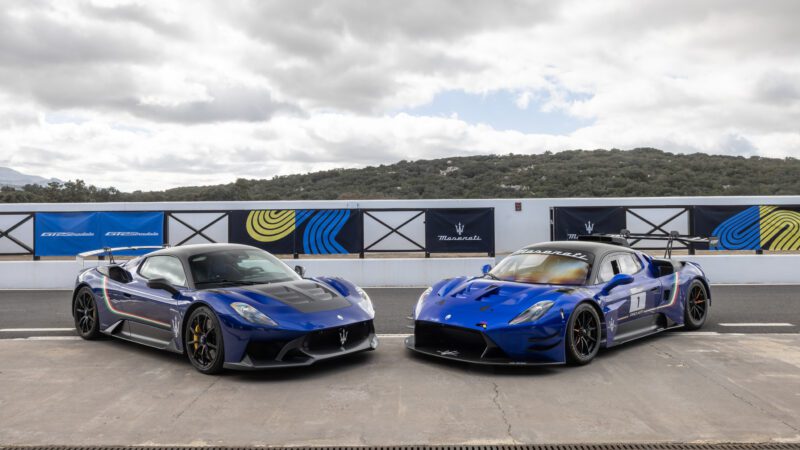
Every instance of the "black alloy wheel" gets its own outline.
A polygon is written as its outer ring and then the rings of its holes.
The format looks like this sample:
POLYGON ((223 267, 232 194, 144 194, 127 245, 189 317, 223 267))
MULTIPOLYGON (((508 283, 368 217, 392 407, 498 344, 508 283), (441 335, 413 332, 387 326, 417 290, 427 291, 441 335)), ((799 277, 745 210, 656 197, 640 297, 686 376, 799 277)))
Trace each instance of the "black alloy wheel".
POLYGON ((190 361, 197 370, 205 374, 213 374, 221 372, 223 368, 224 356, 223 340, 218 319, 214 313, 208 307, 201 307, 194 310, 187 321, 184 334, 185 340, 185 350, 190 361))
POLYGON ((684 311, 684 324, 686 329, 691 330, 695 330, 701 328, 704 324, 708 316, 709 304, 708 293, 703 283, 698 280, 694 280, 691 284, 689 288, 684 311))
POLYGON ((83 287, 78 291, 73 304, 73 316, 76 330, 81 338, 88 340, 92 340, 97 339, 100 335, 98 313, 94 295, 90 287, 83 287))
POLYGON ((570 317, 566 334, 566 351, 568 362, 577 365, 581 365, 588 364, 597 354, 600 348, 601 334, 601 326, 599 316, 593 307, 587 303, 582 303, 576 307, 570 317))

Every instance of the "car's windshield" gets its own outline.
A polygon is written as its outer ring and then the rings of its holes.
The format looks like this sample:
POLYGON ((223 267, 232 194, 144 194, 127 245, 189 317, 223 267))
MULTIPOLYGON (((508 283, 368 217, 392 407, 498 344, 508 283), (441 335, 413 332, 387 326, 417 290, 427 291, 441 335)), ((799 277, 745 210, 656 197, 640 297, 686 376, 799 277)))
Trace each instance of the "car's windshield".
POLYGON ((510 255, 504 259, 489 273, 492 277, 502 280, 538 284, 571 285, 581 285, 585 283, 589 273, 589 264, 583 260, 567 256, 551 254, 521 253, 510 255))
POLYGON ((196 255, 189 258, 189 264, 196 288, 205 288, 226 285, 260 284, 289 281, 300 279, 299 275, 278 259, 266 252, 255 249, 228 249, 196 255))

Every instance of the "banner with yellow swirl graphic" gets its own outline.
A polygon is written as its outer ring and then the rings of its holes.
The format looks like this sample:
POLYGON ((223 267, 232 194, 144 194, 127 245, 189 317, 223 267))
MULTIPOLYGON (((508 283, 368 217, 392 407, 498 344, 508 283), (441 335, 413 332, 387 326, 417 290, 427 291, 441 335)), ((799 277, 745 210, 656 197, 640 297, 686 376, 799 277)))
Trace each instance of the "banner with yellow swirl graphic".
POLYGON ((695 234, 715 236, 719 238, 719 242, 711 250, 750 250, 795 251, 800 250, 800 212, 798 206, 781 206, 760 205, 756 206, 696 206, 694 212, 695 234))
POLYGON ((256 246, 277 254, 344 254, 360 252, 362 239, 361 224, 357 210, 339 209, 335 210, 267 210, 233 211, 229 214, 229 241, 256 246))

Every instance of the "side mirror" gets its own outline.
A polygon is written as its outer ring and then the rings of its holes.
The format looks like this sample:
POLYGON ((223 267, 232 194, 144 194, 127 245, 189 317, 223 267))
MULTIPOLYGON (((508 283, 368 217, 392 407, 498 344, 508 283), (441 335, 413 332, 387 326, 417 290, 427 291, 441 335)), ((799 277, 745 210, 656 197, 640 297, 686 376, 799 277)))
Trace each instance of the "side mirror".
POLYGON ((484 275, 491 271, 492 267, 490 264, 485 264, 487 265, 482 266, 482 274, 484 274, 484 275))
POLYGON ((147 282, 147 286, 152 289, 159 289, 164 290, 174 295, 179 293, 178 289, 171 285, 166 279, 162 278, 158 278, 156 279, 152 279, 147 282))
POLYGON ((631 284, 635 280, 632 276, 628 274, 617 274, 605 285, 601 291, 601 295, 607 295, 615 288, 621 285, 631 284))
POLYGON ((297 265, 294 267, 294 271, 302 278, 305 278, 305 270, 303 266, 297 265))
POLYGON ((123 283, 128 283, 132 281, 132 275, 128 271, 117 265, 112 265, 108 267, 108 274, 109 278, 116 282, 123 283))

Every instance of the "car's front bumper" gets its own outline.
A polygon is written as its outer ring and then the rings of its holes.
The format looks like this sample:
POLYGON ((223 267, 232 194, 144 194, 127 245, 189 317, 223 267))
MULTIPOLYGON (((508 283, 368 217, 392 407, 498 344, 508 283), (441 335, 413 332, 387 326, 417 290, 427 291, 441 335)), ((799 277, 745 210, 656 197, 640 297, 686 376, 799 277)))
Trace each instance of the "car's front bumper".
POLYGON ((497 328, 486 331, 473 327, 458 326, 417 320, 414 326, 414 335, 406 340, 406 347, 417 352, 441 358, 490 365, 540 365, 561 364, 565 362, 563 347, 562 330, 558 324, 553 327, 531 326, 497 328))
POLYGON ((376 349, 378 345, 378 341, 372 321, 313 331, 287 342, 277 341, 251 341, 241 360, 224 364, 225 368, 237 370, 254 370, 304 366, 308 366, 317 362, 376 349))
POLYGON ((484 365, 540 366, 547 365, 560 365, 564 363, 562 362, 519 361, 504 357, 492 358, 488 358, 476 357, 468 354, 464 355, 455 350, 449 350, 445 348, 438 349, 434 347, 422 346, 419 347, 415 345, 415 336, 410 336, 405 339, 405 344, 408 349, 418 353, 439 358, 468 363, 484 365))

